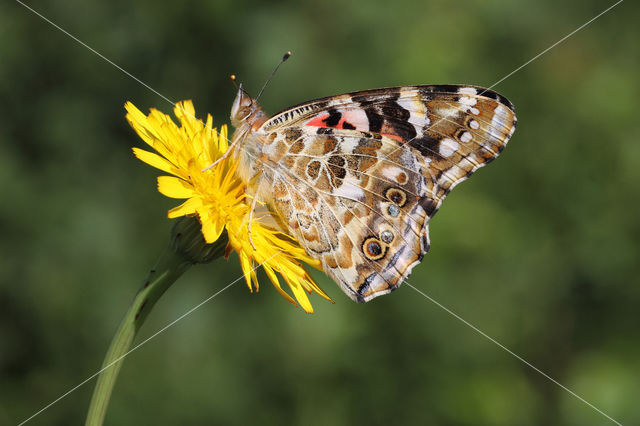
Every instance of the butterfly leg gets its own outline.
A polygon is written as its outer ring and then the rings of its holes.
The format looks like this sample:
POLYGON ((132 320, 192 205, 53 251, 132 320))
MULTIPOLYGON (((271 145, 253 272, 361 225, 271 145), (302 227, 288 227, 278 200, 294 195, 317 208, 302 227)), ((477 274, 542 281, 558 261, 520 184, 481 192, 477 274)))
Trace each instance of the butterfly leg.
MULTIPOLYGON (((223 155, 211 164, 201 170, 201 172, 204 172, 209 170, 225 159, 231 154, 233 150, 236 145, 241 139, 237 139, 233 140, 223 155)), ((226 140, 229 141, 229 139, 226 140)))
POLYGON ((219 158, 211 164, 201 170, 201 172, 204 172, 209 170, 214 167, 223 160, 228 157, 232 150, 232 146, 230 146, 224 154, 219 158))
POLYGON ((257 204, 257 194, 253 196, 253 198, 249 215, 247 232, 249 241, 253 249, 257 251, 257 248, 252 239, 251 234, 251 230, 254 212, 257 204))
POLYGON ((251 231, 254 213, 257 206, 258 201, 258 197, 265 182, 263 178, 258 184, 258 186, 253 196, 249 214, 247 232, 250 244, 257 252, 257 248, 252 239, 251 235, 251 231))

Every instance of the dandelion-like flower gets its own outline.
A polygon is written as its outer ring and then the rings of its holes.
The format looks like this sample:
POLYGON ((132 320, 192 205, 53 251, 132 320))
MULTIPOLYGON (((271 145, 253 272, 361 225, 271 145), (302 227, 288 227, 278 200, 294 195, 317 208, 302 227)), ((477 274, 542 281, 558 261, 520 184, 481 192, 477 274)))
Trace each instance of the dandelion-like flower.
POLYGON ((254 215, 251 225, 251 241, 248 232, 251 204, 245 192, 245 187, 236 174, 238 164, 231 155, 224 158, 209 170, 202 170, 221 158, 228 148, 227 128, 224 124, 218 132, 212 125, 212 116, 208 114, 206 124, 196 119, 195 110, 191 101, 177 103, 174 112, 180 123, 179 128, 169 116, 154 109, 146 116, 129 101, 125 106, 129 123, 138 134, 156 153, 133 147, 134 153, 138 159, 171 175, 158 177, 158 191, 168 197, 187 200, 180 205, 168 211, 168 218, 174 218, 186 215, 197 215, 202 227, 202 232, 207 243, 214 243, 226 229, 228 237, 227 256, 232 250, 237 252, 247 285, 251 291, 260 289, 254 267, 261 264, 274 286, 288 300, 296 306, 296 300, 306 312, 314 312, 307 295, 314 291, 327 300, 331 300, 318 286, 303 267, 301 261, 319 269, 321 262, 308 256, 294 238, 275 229, 262 222, 260 217, 254 215), (295 300, 281 287, 278 275, 282 277, 293 293, 295 300))

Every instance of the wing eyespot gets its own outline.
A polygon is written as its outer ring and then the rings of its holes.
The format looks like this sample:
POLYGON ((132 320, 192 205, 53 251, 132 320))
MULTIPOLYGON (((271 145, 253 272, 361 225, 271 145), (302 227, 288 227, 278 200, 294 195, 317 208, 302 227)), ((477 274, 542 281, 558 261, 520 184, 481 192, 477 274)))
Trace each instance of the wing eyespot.
POLYGON ((369 237, 364 240, 362 246, 362 250, 366 258, 370 260, 376 261, 382 259, 386 254, 387 250, 387 246, 375 237, 369 237))
POLYGON ((403 185, 407 183, 408 181, 408 175, 404 172, 400 172, 396 177, 396 181, 401 185, 403 185))
POLYGON ((385 192, 385 197, 394 204, 399 207, 403 207, 406 203, 407 199, 407 195, 403 190, 393 187, 389 187, 385 192))
POLYGON ((380 235, 380 238, 384 243, 389 244, 392 242, 395 237, 392 231, 388 230, 384 230, 380 235))

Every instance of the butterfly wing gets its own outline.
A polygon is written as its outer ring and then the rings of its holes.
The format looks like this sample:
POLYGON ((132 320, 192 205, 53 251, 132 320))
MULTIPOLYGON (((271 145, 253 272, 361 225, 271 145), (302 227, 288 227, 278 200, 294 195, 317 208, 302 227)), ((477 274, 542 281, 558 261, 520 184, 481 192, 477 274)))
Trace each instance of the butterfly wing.
POLYGON ((285 110, 266 121, 258 131, 280 152, 272 169, 272 203, 282 219, 308 252, 322 261, 325 271, 356 301, 367 301, 397 288, 429 249, 428 223, 452 188, 499 155, 514 132, 516 120, 511 103, 499 94, 482 88, 463 86, 415 86, 372 90, 316 100, 285 110))

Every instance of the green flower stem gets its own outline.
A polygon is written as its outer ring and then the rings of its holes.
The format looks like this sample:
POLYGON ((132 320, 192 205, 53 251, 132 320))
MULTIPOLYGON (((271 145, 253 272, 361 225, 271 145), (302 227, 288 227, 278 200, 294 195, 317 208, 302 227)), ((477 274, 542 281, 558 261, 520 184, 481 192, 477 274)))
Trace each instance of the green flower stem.
POLYGON ((149 273, 122 321, 113 338, 104 360, 89 407, 86 422, 86 426, 99 426, 103 424, 107 408, 123 359, 129 351, 136 336, 143 323, 155 304, 168 288, 191 266, 198 263, 207 263, 223 254, 227 243, 225 232, 214 244, 206 244, 202 236, 199 222, 194 218, 180 218, 172 230, 171 242, 161 255, 153 269, 149 273))

